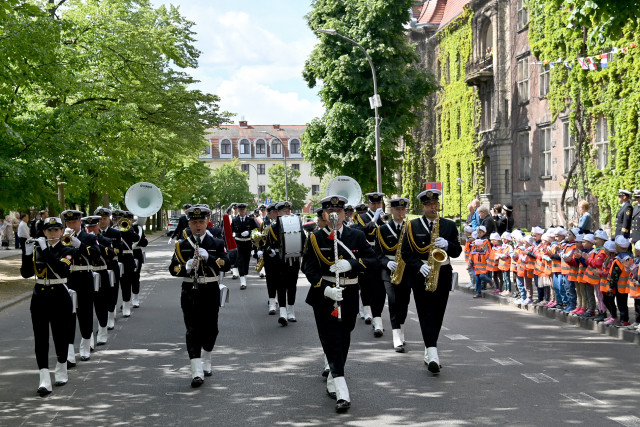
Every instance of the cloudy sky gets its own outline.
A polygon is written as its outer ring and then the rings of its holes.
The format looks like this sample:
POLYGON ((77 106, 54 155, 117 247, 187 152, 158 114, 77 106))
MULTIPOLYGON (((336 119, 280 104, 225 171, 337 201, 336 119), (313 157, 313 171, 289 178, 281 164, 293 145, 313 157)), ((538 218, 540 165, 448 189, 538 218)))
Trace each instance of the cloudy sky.
POLYGON ((200 81, 198 89, 221 96, 221 109, 235 113, 234 123, 243 118, 251 124, 305 124, 323 113, 323 108, 317 95, 317 89, 309 89, 301 76, 304 62, 317 42, 315 35, 307 28, 304 16, 310 11, 310 0, 254 0, 234 1, 212 0, 151 0, 157 6, 170 3, 180 7, 182 15, 196 24, 194 29, 197 34, 197 48, 202 52, 198 69, 188 71, 200 81))

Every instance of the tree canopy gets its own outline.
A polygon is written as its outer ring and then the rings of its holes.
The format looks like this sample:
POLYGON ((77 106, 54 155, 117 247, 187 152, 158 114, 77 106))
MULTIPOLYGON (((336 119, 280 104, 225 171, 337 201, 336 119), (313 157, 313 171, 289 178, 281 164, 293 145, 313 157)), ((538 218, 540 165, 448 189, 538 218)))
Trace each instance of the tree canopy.
MULTIPOLYGON (((289 201, 291 202, 294 210, 301 210, 304 206, 307 195, 310 189, 297 181, 301 174, 300 171, 287 167, 287 177, 289 201)), ((286 200, 284 165, 279 163, 272 166, 268 169, 269 181, 269 190, 266 196, 277 202, 286 200)))
POLYGON ((189 194, 189 199, 196 203, 208 203, 212 208, 217 204, 223 205, 228 207, 232 202, 240 202, 249 203, 254 200, 255 196, 249 190, 248 178, 247 174, 239 169, 239 160, 234 158, 231 162, 227 162, 212 171, 210 176, 204 178, 200 187, 195 193, 189 194))
MULTIPOLYGON (((397 192, 392 173, 399 170, 401 153, 396 149, 400 138, 409 134, 411 128, 418 123, 420 106, 425 97, 436 89, 435 78, 430 72, 417 66, 419 58, 415 49, 406 36, 404 26, 409 20, 408 12, 413 0, 344 1, 328 0, 315 0, 307 19, 310 29, 334 29, 362 45, 370 55, 377 74, 378 91, 383 104, 379 110, 382 120, 380 125, 383 190, 389 194, 397 192)), ((357 180, 364 192, 376 190, 375 146, 375 122, 368 98, 373 95, 373 81, 370 66, 364 54, 357 46, 336 36, 322 34, 319 43, 306 61, 303 76, 310 87, 314 87, 321 81, 320 97, 325 107, 325 114, 321 117, 313 119, 302 136, 304 156, 313 163, 313 174, 317 176, 328 174, 348 175, 357 180)))

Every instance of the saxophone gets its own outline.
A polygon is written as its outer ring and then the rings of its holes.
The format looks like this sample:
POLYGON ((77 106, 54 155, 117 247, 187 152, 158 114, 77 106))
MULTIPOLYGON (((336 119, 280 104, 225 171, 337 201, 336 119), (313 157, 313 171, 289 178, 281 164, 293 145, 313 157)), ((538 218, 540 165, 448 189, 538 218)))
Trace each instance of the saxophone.
POLYGON ((425 279, 425 287, 426 291, 433 292, 436 290, 438 283, 440 269, 442 264, 447 261, 448 255, 444 250, 435 246, 435 241, 439 236, 439 216, 433 221, 433 229, 431 233, 431 238, 430 243, 427 248, 427 252, 429 252, 429 257, 427 262, 430 268, 430 274, 425 279))
MULTIPOLYGON (((259 248, 261 246, 265 245, 267 240, 268 230, 269 232, 270 225, 267 225, 261 232, 257 229, 252 230, 251 234, 251 238, 254 245, 259 248)), ((260 272, 264 266, 264 253, 263 256, 259 258, 256 264, 255 269, 256 272, 260 272)))
POLYGON ((390 283, 396 285, 400 284, 402 279, 405 267, 405 263, 401 255, 401 250, 402 242, 406 227, 406 220, 402 226, 401 232, 398 241, 398 245, 396 251, 394 260, 397 264, 397 268, 392 274, 390 279, 390 283))

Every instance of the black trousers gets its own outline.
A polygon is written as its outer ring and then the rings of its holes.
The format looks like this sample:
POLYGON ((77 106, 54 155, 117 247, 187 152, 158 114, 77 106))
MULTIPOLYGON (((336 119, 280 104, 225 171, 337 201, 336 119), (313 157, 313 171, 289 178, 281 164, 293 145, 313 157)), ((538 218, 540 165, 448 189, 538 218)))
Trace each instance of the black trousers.
POLYGON ((137 256, 134 260, 134 268, 133 272, 131 276, 131 292, 136 295, 140 293, 140 281, 142 265, 142 258, 137 256), (136 259, 138 263, 138 267, 136 269, 135 263, 136 259))
POLYGON ((93 300, 95 312, 98 322, 101 327, 107 327, 109 299, 111 298, 111 291, 109 277, 107 270, 102 270, 97 273, 100 275, 100 286, 98 292, 95 292, 93 300))
POLYGON ((120 262, 122 262, 124 266, 124 273, 120 280, 120 285, 122 293, 122 298, 123 302, 128 302, 131 298, 133 279, 135 272, 135 264, 134 259, 132 254, 126 254, 121 257, 120 262))
POLYGON ((426 347, 437 347, 437 343, 444 317, 451 287, 452 273, 452 267, 448 265, 441 267, 439 275, 438 286, 434 292, 429 292, 425 290, 425 278, 419 273, 414 274, 409 278, 413 294, 423 338, 426 347))
POLYGON ((384 286, 388 297, 390 318, 392 329, 399 329, 405 323, 408 312, 408 306, 410 302, 411 289, 405 277, 400 284, 397 285, 391 284, 389 280, 384 280, 384 286))
POLYGON ((268 261, 267 262, 268 255, 265 254, 264 257, 265 262, 264 265, 264 271, 266 278, 266 283, 268 295, 268 298, 276 298, 277 288, 277 283, 278 271, 277 267, 268 261))
POLYGON ((369 290, 371 308, 373 317, 381 317, 387 295, 384 282, 380 276, 380 270, 373 270, 373 271, 366 273, 364 279, 369 290))
POLYGON ((248 275, 249 270, 249 266, 251 255, 251 249, 252 245, 250 241, 237 241, 238 249, 238 256, 236 264, 240 276, 244 276, 248 275))
POLYGON ((333 308, 333 300, 327 299, 320 304, 313 306, 315 320, 321 344, 328 361, 333 378, 337 377, 344 376, 344 368, 347 358, 350 345, 350 335, 355 326, 358 309, 358 286, 354 285, 344 286, 343 295, 343 301, 341 302, 342 312, 342 321, 331 315, 333 308))
MULTIPOLYGON (((363 306, 370 306, 371 304, 371 290, 370 286, 360 286, 360 298, 363 306)), ((365 274, 366 273, 360 273, 358 274, 359 278, 359 283, 363 284, 367 282, 367 278, 365 274)))
POLYGON ((89 339, 93 331, 93 307, 94 291, 93 278, 90 272, 82 271, 71 273, 68 285, 70 289, 76 291, 77 301, 76 313, 71 315, 73 319, 69 326, 68 344, 73 344, 75 340, 76 324, 76 318, 80 331, 81 337, 85 339, 89 339))
POLYGON ((53 286, 36 285, 33 292, 30 307, 34 338, 36 358, 38 369, 48 369, 49 331, 50 325, 55 348, 56 357, 58 362, 65 363, 67 358, 69 325, 72 321, 72 303, 67 289, 63 284, 51 285, 53 286))
POLYGON ((298 276, 300 268, 300 261, 295 259, 291 264, 287 261, 280 261, 279 264, 280 274, 279 279, 276 284, 277 290, 278 303, 280 307, 284 307, 287 305, 294 305, 296 297, 298 276))
POLYGON ((624 293, 616 293, 615 297, 619 313, 620 313, 620 322, 627 322, 629 321, 628 298, 628 294, 624 293))
POLYGON ((611 317, 617 318, 616 297, 613 293, 604 293, 603 296, 603 302, 605 305, 605 307, 609 310, 611 317))
POLYGON ((108 292, 109 296, 107 300, 107 308, 108 312, 114 312, 117 304, 120 285, 120 272, 118 262, 115 260, 109 263, 108 268, 114 272, 114 286, 110 288, 108 292))
POLYGON ((191 283, 183 283, 181 297, 181 306, 183 313, 184 322, 186 327, 186 342, 188 354, 190 359, 201 358, 201 350, 212 351, 216 341, 219 332, 218 325, 218 318, 220 298, 220 293, 217 281, 212 283, 199 284, 198 289, 194 289, 191 283))

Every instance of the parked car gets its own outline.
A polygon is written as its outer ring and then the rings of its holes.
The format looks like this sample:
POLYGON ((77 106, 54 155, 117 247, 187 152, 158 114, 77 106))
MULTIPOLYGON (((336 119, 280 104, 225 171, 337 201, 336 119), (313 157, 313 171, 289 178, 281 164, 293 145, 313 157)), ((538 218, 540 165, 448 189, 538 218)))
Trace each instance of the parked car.
POLYGON ((179 222, 179 218, 176 218, 174 217, 169 219, 168 224, 167 231, 167 235, 169 235, 173 233, 177 227, 179 222))

